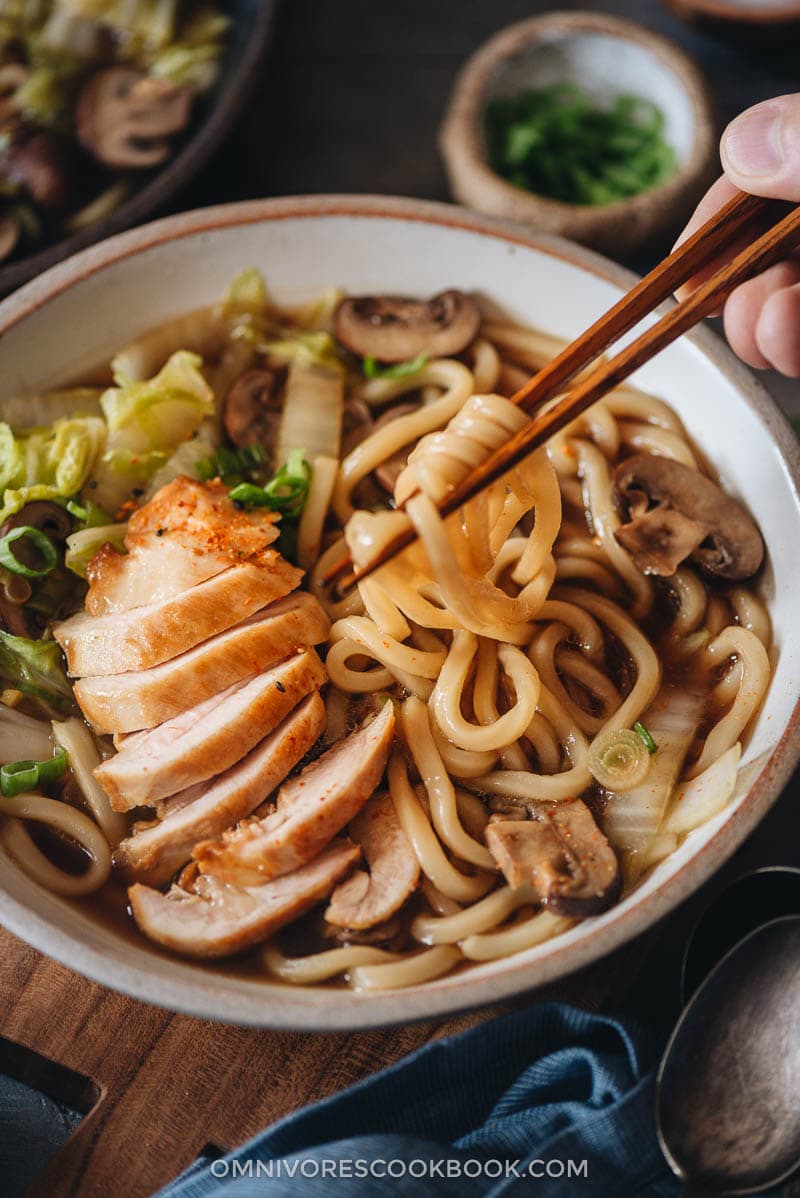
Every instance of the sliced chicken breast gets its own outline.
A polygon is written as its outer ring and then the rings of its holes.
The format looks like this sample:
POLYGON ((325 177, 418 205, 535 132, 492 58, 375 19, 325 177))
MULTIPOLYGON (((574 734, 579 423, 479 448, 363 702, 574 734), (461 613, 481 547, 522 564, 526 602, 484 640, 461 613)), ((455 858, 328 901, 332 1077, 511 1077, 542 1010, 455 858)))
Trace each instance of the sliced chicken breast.
POLYGON ((131 516, 125 538, 126 555, 106 544, 90 563, 88 570, 89 587, 85 607, 93 616, 127 610, 171 598, 233 565, 251 561, 258 565, 265 549, 278 537, 277 514, 264 508, 238 510, 230 499, 228 489, 218 480, 204 484, 182 476, 161 488, 151 500, 131 516))
POLYGON ((383 924, 400 908, 415 889, 420 875, 420 866, 412 845, 402 828, 390 795, 384 792, 373 795, 351 823, 348 831, 362 850, 369 872, 358 869, 335 889, 325 915, 327 921, 341 928, 363 930, 383 924))
POLYGON ((121 811, 147 805, 213 777, 236 763, 281 723, 305 695, 319 688, 325 680, 325 670, 314 650, 305 650, 244 683, 239 683, 150 731, 137 734, 123 744, 118 753, 96 768, 95 776, 106 791, 113 808, 121 811))
POLYGON ((208 782, 199 784, 161 803, 162 819, 122 841, 114 852, 114 863, 128 878, 157 886, 164 885, 191 857, 192 847, 204 838, 219 836, 224 830, 250 814, 267 798, 321 736, 325 726, 325 705, 316 691, 307 697, 274 731, 233 767, 208 782))
POLYGON ((115 674, 150 668, 175 657, 236 624, 295 589, 303 574, 273 550, 264 550, 264 565, 245 564, 233 566, 172 598, 142 606, 132 610, 96 616, 84 611, 55 626, 53 634, 65 653, 70 674, 77 677, 115 674))
POLYGON ((330 625, 327 615, 314 596, 299 591, 265 608, 249 619, 179 656, 147 670, 84 679, 75 683, 75 696, 85 716, 99 733, 129 732, 155 727, 241 680, 251 676, 302 648, 318 644, 326 638, 330 625))
POLYGON ((275 812, 264 817, 244 821, 217 841, 207 841, 198 845, 193 852, 202 872, 232 884, 249 886, 291 872, 314 858, 331 839, 354 818, 378 786, 384 771, 393 737, 395 721, 393 705, 388 701, 377 716, 343 739, 280 789, 275 812))
POLYGON ((128 890, 132 914, 141 931, 151 939, 179 953, 196 958, 216 958, 236 953, 266 939, 279 929, 303 914, 327 895, 358 859, 359 849, 348 840, 336 840, 312 862, 294 872, 257 887, 239 888, 202 875, 195 880, 192 892, 175 885, 166 894, 138 883, 128 890))

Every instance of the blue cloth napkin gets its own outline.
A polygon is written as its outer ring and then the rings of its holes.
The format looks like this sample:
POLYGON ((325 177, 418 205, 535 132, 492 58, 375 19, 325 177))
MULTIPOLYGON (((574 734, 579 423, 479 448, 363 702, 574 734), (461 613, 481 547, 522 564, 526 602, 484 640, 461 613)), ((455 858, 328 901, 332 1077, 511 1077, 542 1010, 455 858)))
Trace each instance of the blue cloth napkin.
POLYGON ((350 1198, 408 1198, 422 1194, 443 1198, 490 1198, 535 1194, 550 1198, 671 1198, 680 1192, 658 1149, 654 1124, 653 1066, 660 1046, 632 1022, 586 1012, 567 1005, 544 1003, 509 1014, 461 1034, 429 1044, 392 1067, 332 1097, 282 1119, 227 1156, 202 1158, 162 1192, 159 1198, 242 1198, 267 1194, 271 1198, 328 1198, 331 1192, 350 1198))

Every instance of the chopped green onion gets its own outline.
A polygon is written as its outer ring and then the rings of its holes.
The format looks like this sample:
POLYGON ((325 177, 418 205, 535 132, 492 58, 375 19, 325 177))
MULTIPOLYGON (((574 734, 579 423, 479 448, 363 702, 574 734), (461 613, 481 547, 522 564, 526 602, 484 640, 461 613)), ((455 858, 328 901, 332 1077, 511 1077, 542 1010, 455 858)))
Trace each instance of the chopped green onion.
POLYGON ((374 357, 367 356, 363 359, 362 368, 364 376, 369 379, 383 378, 388 379, 401 379, 412 375, 420 371, 426 364, 429 357, 425 354, 420 354, 415 358, 382 367, 374 357))
POLYGON ((50 573, 57 566, 58 556, 55 546, 47 535, 33 526, 24 525, 13 529, 0 540, 0 564, 13 573, 29 578, 41 578, 50 573), (27 540, 36 550, 42 558, 42 568, 29 567, 17 558, 11 548, 12 544, 22 539, 27 540))
POLYGON ((285 464, 264 487, 264 492, 268 495, 275 510, 296 516, 301 513, 308 495, 311 478, 311 466, 305 459, 303 449, 296 449, 291 451, 285 464))
POLYGON ((68 756, 65 750, 61 749, 53 758, 42 761, 23 760, 0 766, 0 792, 5 797, 12 797, 46 783, 57 780, 66 772, 68 765, 68 756))
POLYGON ((234 487, 230 492, 230 496, 233 501, 246 507, 257 506, 268 507, 287 516, 296 517, 301 514, 307 498, 311 477, 311 467, 304 457, 304 450, 292 450, 286 463, 263 487, 248 483, 242 483, 234 487))
POLYGON ((111 517, 98 505, 90 501, 84 505, 72 498, 66 505, 67 511, 72 515, 86 528, 100 527, 111 523, 111 517))
POLYGON ((624 792, 632 789, 644 781, 650 767, 650 756, 640 736, 629 729, 618 729, 597 735, 590 745, 587 762, 590 773, 605 789, 614 792, 624 792))
POLYGON ((657 744, 646 727, 641 721, 636 721, 633 726, 633 730, 640 738, 648 752, 651 755, 657 752, 657 744))
POLYGON ((581 88, 570 84, 559 84, 539 90, 528 90, 490 102, 485 115, 487 143, 491 165, 499 174, 517 187, 566 203, 592 205, 614 203, 652 188, 675 174, 676 154, 664 138, 664 114, 652 103, 636 96, 620 95, 606 104, 600 103, 581 88))
POLYGON ((263 475, 263 469, 268 463, 268 456, 266 451, 260 444, 236 450, 226 447, 219 448, 214 455, 196 461, 195 468, 199 481, 206 482, 218 477, 227 485, 234 485, 239 482, 253 479, 263 475))
POLYGON ((272 506, 264 488, 250 483, 240 483, 230 490, 230 497, 232 501, 245 507, 262 506, 272 506))
POLYGON ((296 560, 297 540, 297 522, 302 513, 309 493, 312 471, 302 449, 290 451, 286 464, 263 486, 243 481, 229 491, 232 502, 244 508, 265 507, 282 514, 278 547, 283 556, 291 560, 296 560))

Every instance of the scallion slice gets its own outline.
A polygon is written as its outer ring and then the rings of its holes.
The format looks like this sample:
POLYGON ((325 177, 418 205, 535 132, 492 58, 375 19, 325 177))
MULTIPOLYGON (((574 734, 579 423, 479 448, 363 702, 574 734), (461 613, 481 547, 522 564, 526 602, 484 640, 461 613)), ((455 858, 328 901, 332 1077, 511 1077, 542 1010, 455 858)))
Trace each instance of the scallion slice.
POLYGON ((234 487, 230 492, 231 500, 246 507, 264 506, 290 517, 300 516, 306 501, 311 478, 311 468, 304 456, 304 449, 292 450, 285 465, 262 487, 249 483, 242 483, 234 487))
POLYGON ((90 501, 84 505, 73 498, 66 503, 67 511, 72 515, 86 528, 100 527, 111 523, 111 517, 98 505, 90 501))
POLYGON ((213 456, 196 460, 195 467, 199 481, 206 482, 218 477, 229 486, 244 481, 251 481, 258 476, 263 477, 268 460, 268 454, 262 446, 254 445, 235 450, 228 447, 220 447, 213 456))
POLYGON ((6 764, 0 767, 0 793, 5 797, 12 797, 46 783, 57 780, 65 773, 68 766, 68 753, 61 748, 56 755, 49 759, 42 761, 23 760, 6 764))
POLYGON ((648 753, 651 755, 656 753, 658 748, 657 744, 644 724, 640 721, 636 721, 633 726, 633 730, 641 739, 648 753))
POLYGON ((23 525, 9 531, 0 541, 0 564, 13 573, 29 578, 41 578, 50 573, 58 563, 58 553, 50 538, 42 531, 32 526, 23 525), (33 546, 42 559, 42 568, 30 567, 17 558, 11 547, 16 542, 23 539, 33 546))
POLYGON ((411 376, 421 370, 427 364, 428 356, 420 353, 416 358, 385 366, 380 366, 377 360, 373 357, 364 357, 362 365, 363 375, 368 379, 384 378, 389 379, 400 379, 411 376))
POLYGON ((587 764, 591 775, 606 789, 613 792, 622 792, 633 789, 644 781, 650 766, 650 755, 641 737, 631 729, 618 729, 598 735, 590 745, 587 764))

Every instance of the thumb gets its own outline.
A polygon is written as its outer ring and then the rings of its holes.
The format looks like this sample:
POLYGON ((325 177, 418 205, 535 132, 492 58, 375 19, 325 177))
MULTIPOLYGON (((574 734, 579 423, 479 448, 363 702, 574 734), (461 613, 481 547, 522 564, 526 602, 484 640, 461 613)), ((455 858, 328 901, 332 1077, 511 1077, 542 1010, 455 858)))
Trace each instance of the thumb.
POLYGON ((743 112, 729 124, 722 137, 720 151, 725 174, 733 184, 742 190, 761 196, 800 202, 800 95, 791 94, 764 101, 743 112))

